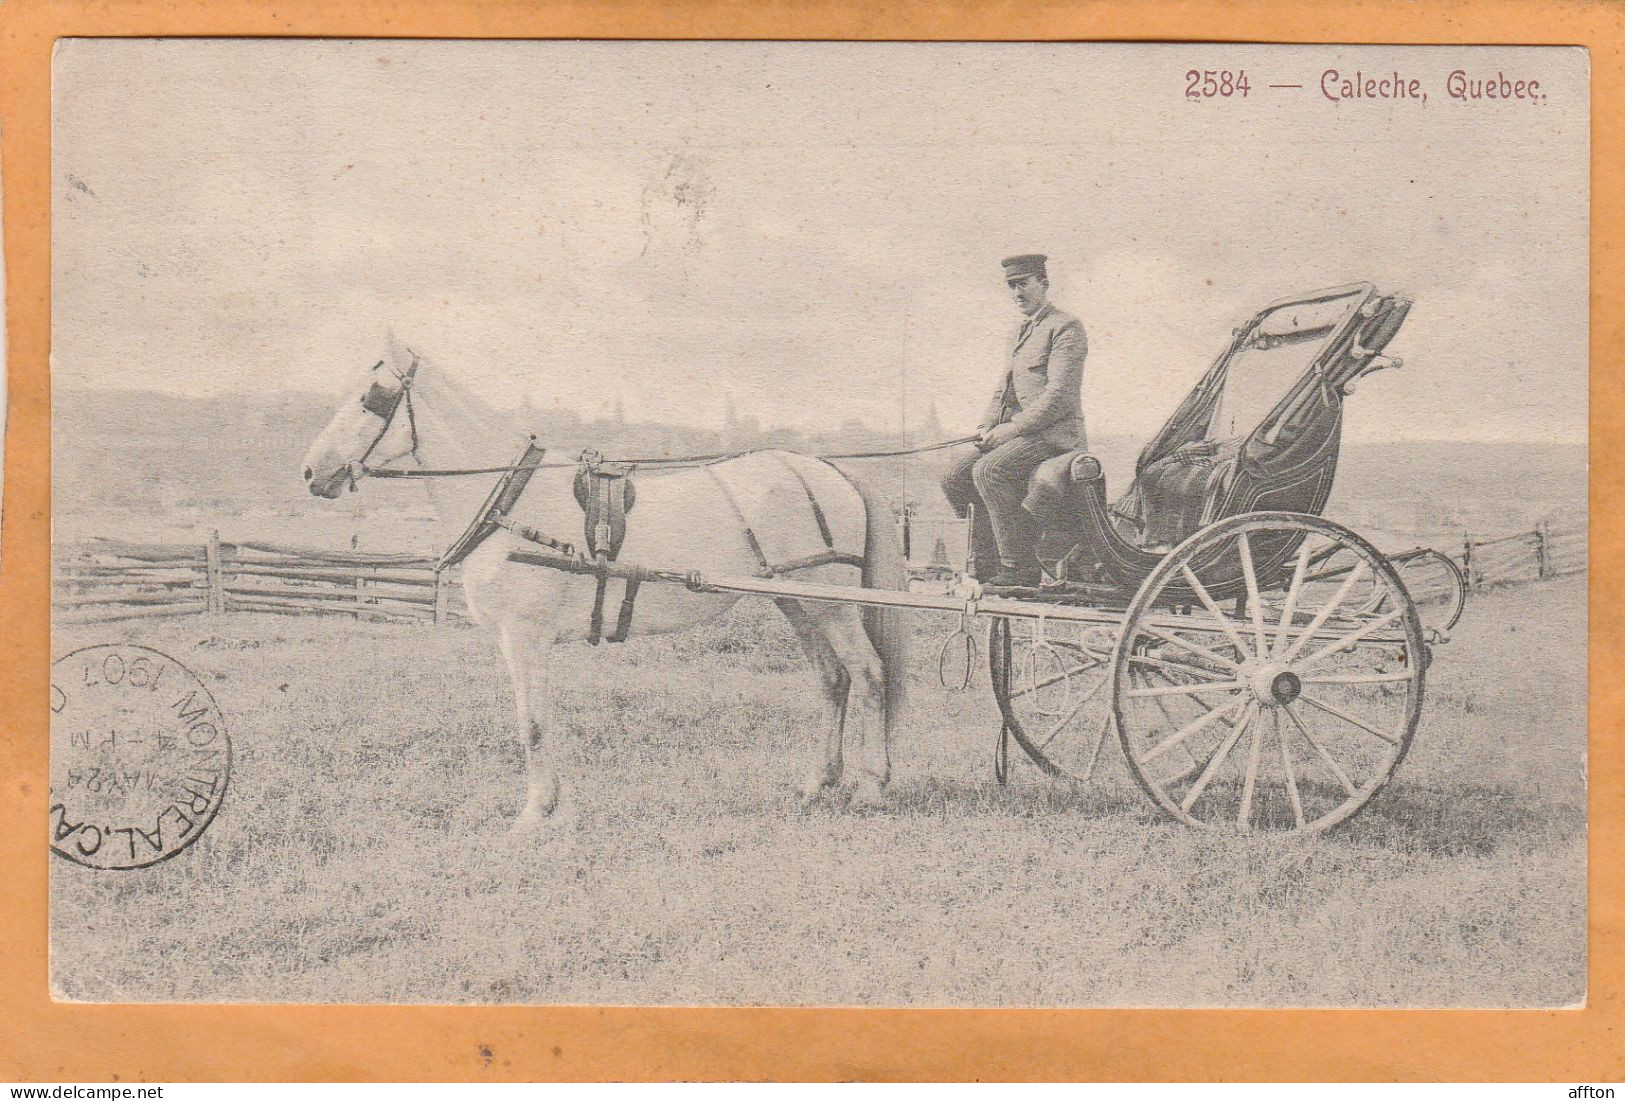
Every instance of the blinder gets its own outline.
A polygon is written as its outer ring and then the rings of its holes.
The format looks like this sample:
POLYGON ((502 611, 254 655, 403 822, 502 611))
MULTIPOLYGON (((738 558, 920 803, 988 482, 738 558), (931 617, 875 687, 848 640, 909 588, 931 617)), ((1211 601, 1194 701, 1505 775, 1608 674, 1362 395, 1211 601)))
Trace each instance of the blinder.
POLYGON ((404 389, 390 389, 374 381, 361 400, 362 407, 369 413, 388 421, 393 417, 405 393, 404 389))

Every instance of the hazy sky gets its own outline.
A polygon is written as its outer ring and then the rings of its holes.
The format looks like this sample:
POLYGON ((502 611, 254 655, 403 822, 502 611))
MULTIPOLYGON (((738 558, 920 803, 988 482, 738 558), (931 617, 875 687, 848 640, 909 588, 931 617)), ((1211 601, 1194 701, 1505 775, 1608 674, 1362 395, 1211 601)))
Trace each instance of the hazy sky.
POLYGON ((1584 438, 1587 382, 1587 63, 1582 51, 1198 46, 265 42, 65 41, 56 54, 54 359, 56 382, 218 393, 241 387, 323 389, 381 355, 386 325, 496 401, 534 400, 600 416, 618 395, 630 416, 720 424, 725 396, 765 422, 824 428, 848 419, 918 427, 931 400, 949 431, 975 423, 1016 319, 997 261, 1020 250, 1050 253, 1056 302, 1082 318, 1090 340, 1084 403, 1091 432, 1148 434, 1162 421, 1243 319, 1285 294, 1362 279, 1417 297, 1409 322, 1391 348, 1408 366, 1368 381, 1353 401, 1351 436, 1584 438), (1318 91, 1323 69, 1419 78, 1430 102, 1328 102, 1318 91), (1545 103, 1460 105, 1444 95, 1453 69, 1540 79, 1545 103), (1185 101, 1185 71, 1191 67, 1246 68, 1253 87, 1247 100, 1185 101))

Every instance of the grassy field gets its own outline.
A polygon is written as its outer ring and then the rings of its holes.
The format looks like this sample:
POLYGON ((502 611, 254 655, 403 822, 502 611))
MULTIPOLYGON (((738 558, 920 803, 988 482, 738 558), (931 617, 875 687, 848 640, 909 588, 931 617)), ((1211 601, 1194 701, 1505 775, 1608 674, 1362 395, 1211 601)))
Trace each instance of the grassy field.
POLYGON ((562 707, 580 810, 570 846, 515 845, 503 831, 519 807, 521 751, 495 649, 479 632, 244 615, 58 631, 54 652, 119 638, 159 647, 202 675, 230 720, 238 758, 225 808, 201 841, 175 859, 138 872, 100 872, 53 862, 52 967, 61 997, 89 1000, 1035 1005, 1571 1005, 1585 993, 1585 578, 1479 596, 1434 666, 1418 741, 1392 785, 1352 822, 1326 835, 1284 842, 1203 835, 1160 819, 1128 778, 1115 747, 1095 786, 1073 791, 1018 763, 1007 789, 990 779, 995 707, 986 689, 951 695, 926 670, 946 621, 920 616, 913 711, 895 751, 889 808, 861 815, 834 802, 799 811, 793 792, 814 752, 815 699, 797 650, 771 607, 744 607, 705 633, 560 654, 562 707))

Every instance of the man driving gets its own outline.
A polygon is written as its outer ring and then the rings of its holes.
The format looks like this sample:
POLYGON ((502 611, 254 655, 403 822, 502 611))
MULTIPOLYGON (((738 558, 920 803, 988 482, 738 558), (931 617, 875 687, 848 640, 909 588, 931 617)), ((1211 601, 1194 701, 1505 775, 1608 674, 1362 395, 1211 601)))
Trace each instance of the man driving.
POLYGON ((1087 445, 1081 407, 1081 383, 1088 342, 1079 320, 1048 303, 1047 256, 1027 253, 1002 261, 1006 283, 1024 318, 1013 341, 1008 365, 977 428, 978 441, 957 457, 941 483, 946 496, 960 518, 976 505, 970 573, 993 587, 1036 587, 1041 581, 1041 569, 1036 556, 1038 532, 1035 520, 1022 506, 1030 475, 1044 460, 1087 445))

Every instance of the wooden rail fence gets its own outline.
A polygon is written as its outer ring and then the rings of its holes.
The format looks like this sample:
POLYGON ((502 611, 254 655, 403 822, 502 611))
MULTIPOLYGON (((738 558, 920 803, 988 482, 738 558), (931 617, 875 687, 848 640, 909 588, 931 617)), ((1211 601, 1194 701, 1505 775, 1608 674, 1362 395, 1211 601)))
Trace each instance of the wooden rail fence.
POLYGON ((59 551, 54 565, 53 600, 56 622, 71 623, 185 614, 219 615, 239 611, 291 614, 321 613, 347 615, 357 619, 442 623, 467 614, 452 576, 434 571, 434 558, 405 554, 385 555, 313 550, 262 542, 223 543, 216 534, 205 544, 140 544, 100 540, 59 551))
POLYGON ((1555 578, 1586 571, 1588 561, 1586 529, 1582 524, 1568 523, 1556 528, 1549 522, 1541 522, 1534 530, 1489 538, 1477 538, 1464 533, 1459 551, 1452 555, 1462 567, 1470 588, 1476 591, 1502 585, 1555 578))
MULTIPOLYGON (((468 617, 460 586, 451 572, 436 573, 433 558, 407 554, 377 554, 316 550, 263 542, 222 542, 216 532, 206 544, 130 543, 104 539, 57 549, 53 580, 54 620, 63 624, 191 614, 216 616, 241 611, 287 614, 337 614, 359 619, 445 624, 468 617)), ((1588 567, 1585 526, 1574 521, 1556 528, 1544 522, 1533 530, 1486 539, 1466 534, 1457 548, 1438 547, 1461 565, 1473 591, 1583 572, 1588 567)), ((901 531, 911 552, 909 570, 917 578, 938 576, 956 566, 942 553, 953 531, 931 527, 929 544, 922 546, 920 524, 911 532, 906 517, 901 531)), ((1434 595, 1417 592, 1418 601, 1434 595)))

